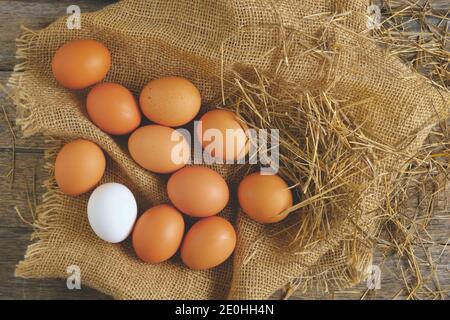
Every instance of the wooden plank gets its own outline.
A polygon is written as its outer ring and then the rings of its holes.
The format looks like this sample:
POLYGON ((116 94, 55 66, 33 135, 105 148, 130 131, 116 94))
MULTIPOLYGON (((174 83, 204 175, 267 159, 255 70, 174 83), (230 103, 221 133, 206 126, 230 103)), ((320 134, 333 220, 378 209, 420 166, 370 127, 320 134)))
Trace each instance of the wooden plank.
MULTIPOLYGON (((410 225, 416 232, 421 234, 423 243, 428 244, 438 244, 445 245, 450 240, 450 184, 447 182, 440 190, 436 190, 436 186, 430 180, 422 184, 420 188, 415 188, 410 191, 406 207, 403 211, 397 214, 405 214, 409 217, 416 217, 414 224, 410 225), (428 217, 430 210, 434 213, 429 220, 428 217)), ((435 177, 438 180, 445 181, 445 176, 442 174, 435 177)))
POLYGON ((376 4, 382 7, 387 6, 394 8, 398 8, 408 6, 422 6, 426 4, 436 12, 442 13, 446 13, 449 9, 449 4, 448 0, 413 0, 408 3, 404 0, 373 0, 372 3, 376 4))
MULTIPOLYGON (((106 5, 117 2, 113 0, 107 0, 91 1, 85 0, 71 1, 67 0, 61 1, 44 1, 46 0, 30 1, 23 0, 21 1, 2 1, 0 15, 0 20, 3 24, 0 24, 0 70, 11 70, 16 62, 15 55, 15 46, 14 42, 20 33, 20 25, 24 25, 30 28, 39 29, 46 26, 57 18, 65 14, 68 6, 74 4, 79 6, 82 12, 94 11, 100 9, 106 5)), ((434 10, 445 13, 448 8, 448 0, 433 0, 428 2, 434 10)), ((384 0, 377 0, 373 2, 380 5, 388 3, 393 7, 397 7, 404 4, 404 0, 390 0, 389 2, 384 0)))
POLYGON ((24 1, 2 1, 0 13, 0 70, 5 71, 10 71, 16 63, 15 52, 15 40, 20 34, 20 26, 23 25, 33 29, 39 29, 44 27, 58 18, 66 14, 67 7, 71 5, 78 5, 83 13, 97 10, 116 1, 110 0, 89 1, 85 0, 71 1, 67 0, 61 1, 24 1))
POLYGON ((16 263, 23 259, 23 255, 30 241, 30 230, 26 228, 10 228, 0 227, 0 240, 2 244, 0 247, 0 278, 0 299, 108 299, 109 297, 100 293, 97 291, 86 286, 81 283, 81 289, 68 290, 65 279, 23 279, 13 277, 16 263))
POLYGON ((400 259, 394 255, 384 256, 381 252, 377 251, 374 257, 374 266, 378 266, 381 271, 381 281, 379 290, 371 290, 367 291, 367 284, 364 282, 350 289, 337 292, 333 295, 335 299, 354 299, 359 296, 362 299, 405 299, 410 298, 435 299, 439 298, 448 299, 450 296, 450 274, 448 271, 448 266, 450 262, 450 248, 442 245, 434 245, 423 248, 415 245, 413 249, 417 257, 417 262, 420 271, 423 278, 422 282, 423 286, 414 296, 409 297, 409 294, 416 282, 415 276, 409 270, 407 258, 400 259), (427 291, 426 287, 434 291, 440 290, 443 295, 431 295, 427 291), (407 291, 405 279, 411 289, 407 291))
POLYGON ((47 172, 44 166, 45 162, 43 153, 33 152, 16 152, 15 159, 14 181, 12 185, 9 176, 12 166, 12 152, 0 152, 0 176, 3 177, 0 181, 0 191, 2 202, 0 209, 0 227, 22 227, 27 225, 18 216, 17 209, 26 221, 33 221, 33 214, 36 203, 40 203, 42 195, 45 191, 43 183, 47 176, 47 172))
MULTIPOLYGON (((411 290, 415 282, 415 278, 408 269, 408 263, 405 258, 401 259, 393 255, 384 256, 382 252, 376 250, 374 254, 374 261, 373 266, 380 268, 380 285, 379 289, 373 290, 369 290, 366 280, 351 288, 334 292, 324 295, 312 296, 316 299, 327 299, 350 300, 358 299, 375 300, 381 299, 385 300, 400 299, 408 299, 409 293, 405 284, 405 278, 411 290)), ((423 248, 415 245, 413 248, 417 256, 417 261, 423 280, 424 287, 416 293, 416 298, 441 298, 448 299, 450 296, 450 274, 448 270, 448 266, 450 262, 450 248, 442 245, 434 245, 423 248), (431 295, 425 288, 425 286, 435 291, 438 291, 437 286, 442 295, 435 294, 431 295), (433 267, 431 269, 429 261, 432 262, 433 267)), ((281 299, 284 295, 284 290, 279 290, 273 295, 272 299, 281 299)), ((299 292, 295 292, 289 299, 305 299, 305 296, 299 292)))
MULTIPOLYGON (((80 293, 67 290, 61 280, 31 280, 13 279, 13 266, 21 259, 29 240, 30 228, 20 220, 14 208, 16 205, 26 220, 32 220, 32 215, 28 204, 27 187, 31 189, 33 168, 36 168, 36 196, 38 202, 40 196, 45 191, 41 184, 46 174, 43 168, 44 161, 42 153, 28 153, 18 152, 16 162, 17 169, 15 183, 12 190, 9 190, 9 185, 6 178, 0 184, 0 191, 2 195, 2 207, 0 215, 0 233, 3 232, 5 239, 1 237, 2 243, 13 242, 17 245, 2 246, 0 252, 0 268, 5 270, 6 275, 0 275, 0 287, 11 288, 18 288, 11 291, 12 296, 3 296, 7 298, 29 297, 44 298, 77 298, 80 293)), ((382 272, 382 290, 371 291, 367 298, 388 299, 394 297, 403 286, 403 280, 398 278, 399 270, 396 266, 397 257, 389 255, 385 258, 379 250, 374 259, 376 265, 380 265, 382 272)), ((450 282, 449 274, 446 268, 449 262, 449 247, 442 245, 426 245, 427 249, 431 250, 434 260, 438 261, 437 266, 440 283, 447 286, 450 282), (439 255, 444 260, 438 260, 439 255)), ((433 240, 444 242, 448 240, 450 226, 447 219, 445 223, 440 222, 430 225, 428 232, 433 236, 433 240)), ((320 298, 359 299, 367 289, 363 282, 354 288, 320 298)), ((9 169, 10 153, 1 152, 0 157, 0 174, 4 175, 9 169)), ((427 274, 425 256, 421 247, 416 246, 417 254, 420 258, 424 274, 427 274)), ((443 215, 448 201, 439 201, 435 204, 440 206, 443 215)), ((302 293, 295 293, 292 298, 303 298, 302 293)), ((279 298, 283 295, 279 291, 273 298, 279 298)), ((442 190, 443 195, 448 195, 448 190, 442 190)), ((0 298, 7 293, 0 291, 0 298)), ((87 293, 86 298, 90 298, 92 293, 87 293)), ((417 197, 414 197, 410 204, 413 204, 417 197)), ((405 268, 405 260, 401 265, 405 268)))
MULTIPOLYGON (((2 194, 2 205, 0 211, 0 239, 3 243, 0 247, 0 299, 97 299, 108 298, 92 289, 83 287, 81 291, 67 289, 64 280, 52 279, 37 280, 19 279, 13 277, 14 266, 22 258, 29 241, 31 229, 19 219, 14 207, 16 206, 26 219, 31 219, 31 211, 28 204, 27 189, 32 189, 33 169, 36 176, 36 196, 37 202, 44 191, 42 183, 46 176, 44 168, 43 150, 45 146, 43 137, 37 136, 26 139, 22 139, 17 128, 14 128, 18 138, 16 142, 16 171, 15 182, 11 190, 7 177, 0 180, 0 194, 2 194)), ((49 0, 11 1, 1 1, 0 8, 0 70, 10 71, 16 62, 14 40, 20 33, 20 23, 32 28, 42 28, 64 13, 68 5, 78 4, 83 12, 95 10, 115 1, 111 0, 94 1, 53 1, 49 0)), ((449 239, 450 219, 448 219, 450 190, 443 191, 434 212, 442 219, 433 219, 428 229, 432 239, 437 245, 426 245, 425 249, 430 252, 437 270, 437 275, 447 299, 450 281, 448 269, 450 254, 446 245, 449 239)), ((390 299, 396 295, 404 285, 397 266, 397 257, 391 255, 386 257, 378 250, 375 254, 374 263, 380 266, 382 271, 381 290, 367 292, 364 298, 390 299)), ((12 153, 10 135, 4 117, 0 121, 0 174, 3 178, 11 168, 12 153)), ((324 298, 359 299, 366 293, 366 286, 363 282, 354 288, 335 293, 324 298)), ((422 247, 416 246, 414 248, 419 259, 418 263, 426 277, 430 268, 426 254, 422 247)), ((12 122, 15 118, 15 110, 0 91, 0 103, 6 107, 7 115, 12 122)), ((450 4, 447 0, 431 0, 430 5, 440 12, 447 12, 450 4)), ((412 197, 410 201, 410 210, 424 210, 418 207, 419 199, 412 197)), ((390 4, 394 7, 404 5, 405 0, 390 0, 390 4)), ((0 72, 0 82, 4 83, 10 72, 0 72)), ((433 279, 427 279, 429 287, 435 286, 433 279)), ((290 298, 302 298, 301 293, 296 293, 290 298)), ((398 297, 405 298, 405 292, 400 292, 398 297)), ((402 260, 399 265, 406 267, 406 261, 402 260)), ((273 297, 279 298, 281 293, 273 297)), ((380 4, 381 0, 375 2, 380 4)))
MULTIPOLYGON (((13 278, 14 267, 23 257, 26 247, 30 243, 29 236, 30 229, 18 227, 10 228, 0 227, 0 240, 2 244, 0 248, 0 254, 1 258, 0 264, 0 299, 104 299, 108 297, 82 284, 82 290, 68 290, 63 279, 44 279, 36 280, 13 278)), ((381 268, 381 288, 377 290, 371 290, 367 292, 367 286, 364 282, 350 289, 344 290, 323 296, 317 296, 316 299, 359 299, 363 297, 367 299, 403 299, 407 297, 403 279, 397 265, 397 258, 393 256, 384 257, 381 252, 376 252, 373 264, 381 268)), ((426 247, 434 263, 444 299, 449 297, 450 283, 450 274, 447 269, 450 262, 449 247, 439 245, 426 247)), ((415 247, 419 265, 422 270, 425 283, 434 290, 436 285, 433 275, 430 271, 425 253, 420 247, 415 247)), ((283 292, 279 291, 273 295, 272 299, 279 299, 283 296, 283 292)), ((290 299, 304 299, 304 296, 296 292, 290 299)), ((406 271, 406 261, 402 260, 399 265, 406 271)), ((407 281, 411 282, 412 276, 406 272, 407 281)), ((418 292, 419 297, 425 293, 418 292)))
MULTIPOLYGON (((44 149, 49 146, 46 142, 47 138, 38 134, 32 137, 24 138, 19 127, 15 125, 16 115, 16 108, 12 101, 4 91, 0 90, 0 105, 3 109, 0 109, 0 151, 11 151, 13 144, 13 138, 9 127, 9 123, 12 126, 15 138, 15 146, 17 151, 24 150, 37 150, 42 153, 44 149), (7 120, 6 120, 4 112, 6 114, 7 120)), ((11 74, 11 71, 0 71, 0 84, 5 86, 11 74)), ((4 89, 8 90, 8 86, 4 89)))
MULTIPOLYGON (((44 192, 43 182, 48 176, 45 167, 44 154, 42 150, 32 149, 30 150, 20 150, 15 152, 15 171, 14 184, 10 186, 10 180, 7 178, 0 179, 0 194, 2 194, 2 202, 0 218, 0 226, 22 226, 23 222, 19 218, 15 209, 16 206, 25 218, 31 218, 31 211, 28 199, 29 196, 32 204, 36 202, 39 203, 44 192), (33 197, 33 181, 34 183, 35 194, 33 197)), ((430 223, 427 228, 430 238, 424 233, 424 240, 430 243, 435 243, 444 244, 448 242, 450 235, 450 185, 436 194, 436 200, 434 206, 435 218, 431 219, 430 223)), ((6 177, 12 168, 12 150, 0 152, 0 176, 6 177)), ((418 196, 412 195, 408 202, 408 209, 414 214, 421 216, 425 215, 427 208, 418 207, 418 196)))

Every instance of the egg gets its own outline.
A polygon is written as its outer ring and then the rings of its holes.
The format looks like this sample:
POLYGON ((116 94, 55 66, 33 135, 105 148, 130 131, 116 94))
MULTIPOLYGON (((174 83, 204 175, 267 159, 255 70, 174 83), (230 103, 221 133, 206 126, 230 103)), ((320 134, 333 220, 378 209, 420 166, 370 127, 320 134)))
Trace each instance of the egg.
POLYGON ((174 255, 177 251, 181 243, 184 233, 184 222, 182 214, 172 206, 167 204, 163 204, 151 208, 142 214, 137 221, 132 234, 132 245, 137 256, 143 261, 151 263, 157 263, 165 261, 174 255))
POLYGON ((219 265, 225 261, 234 251, 236 244, 236 233, 231 223, 222 217, 215 216, 198 220, 189 230, 186 235, 181 247, 181 259, 185 265, 192 269, 199 270, 209 269, 219 265))
POLYGON ((91 190, 101 179, 105 171, 106 163, 105 157, 101 148, 91 141, 82 139, 77 139, 63 146, 57 155, 54 169, 55 179, 60 190, 67 195, 76 196, 91 190))
POLYGON ((128 142, 128 147, 131 157, 141 166, 146 169, 156 173, 169 173, 177 170, 185 166, 188 162, 190 158, 190 147, 183 135, 179 132, 171 128, 158 125, 148 125, 139 128, 130 135, 128 142))
POLYGON ((286 209, 292 206, 293 202, 292 193, 285 181, 277 175, 263 175, 259 172, 247 176, 240 182, 238 189, 238 197, 239 203, 244 213, 245 213, 252 219, 261 223, 273 223, 278 222, 286 218, 287 214, 280 214, 286 209))
POLYGON ((218 173, 213 170, 206 167, 195 166, 186 167, 172 174, 167 183, 167 192, 169 198, 176 208, 188 215, 194 217, 205 217, 214 215, 223 210, 227 204, 229 199, 229 190, 226 182, 218 173))
POLYGON ((179 77, 166 77, 150 81, 143 89, 140 95, 140 105, 143 113, 148 119, 158 124, 166 126, 175 127, 183 125, 191 121, 199 112, 201 104, 201 98, 199 90, 187 79, 179 77))
POLYGON ((210 155, 227 161, 233 161, 245 157, 249 150, 249 142, 246 133, 247 127, 233 112, 219 109, 215 109, 204 114, 200 119, 201 124, 197 126, 197 136, 203 147, 210 155))
POLYGON ((92 193, 89 198, 87 208, 88 221, 95 234, 102 240, 112 243, 117 243, 126 239, 131 232, 137 216, 137 206, 135 198, 131 191, 124 185, 117 183, 106 183, 97 187, 92 193))
POLYGON ((133 131, 140 125, 141 119, 140 110, 134 97, 130 91, 122 85, 114 83, 101 83, 94 86, 87 95, 87 101, 86 106, 88 114, 93 123, 97 125, 102 130, 107 133, 114 135, 122 135, 127 134, 133 131))
POLYGON ((104 79, 110 68, 111 62, 111 56, 109 50, 100 42, 93 40, 75 40, 65 44, 57 50, 52 60, 52 71, 54 76, 58 83, 67 88, 72 89, 82 89, 99 82, 104 79))

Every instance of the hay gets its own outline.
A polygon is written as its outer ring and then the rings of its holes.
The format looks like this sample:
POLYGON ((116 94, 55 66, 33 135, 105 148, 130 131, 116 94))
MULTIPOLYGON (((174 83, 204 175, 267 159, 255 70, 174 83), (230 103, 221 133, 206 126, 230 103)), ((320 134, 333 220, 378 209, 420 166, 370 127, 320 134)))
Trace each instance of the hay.
MULTIPOLYGON (((400 172, 399 177, 386 194, 385 205, 381 208, 384 220, 380 232, 376 238, 376 248, 383 254, 384 259, 397 257, 397 267, 404 287, 392 298, 404 297, 408 299, 447 299, 449 292, 448 284, 443 290, 435 266, 445 251, 448 243, 436 243, 427 230, 432 220, 446 221, 450 218, 448 210, 435 214, 437 197, 445 192, 449 177, 450 141, 450 133, 447 121, 443 121, 432 130, 425 143, 411 160, 410 165, 400 172), (429 247, 442 245, 442 251, 437 259, 433 259, 429 253, 429 247), (411 208, 411 198, 423 195, 416 208, 411 208), (425 255, 428 260, 420 262, 429 266, 420 268, 418 255, 425 255)), ((375 39, 388 50, 390 54, 396 56, 429 79, 434 85, 448 91, 450 86, 450 74, 449 70, 450 46, 448 40, 449 12, 440 12, 433 8, 428 1, 403 1, 383 1, 382 12, 384 19, 379 29, 374 30, 375 39)))
POLYGON ((287 227, 293 232, 292 245, 295 250, 302 250, 304 245, 314 238, 318 239, 328 236, 331 229, 333 217, 340 217, 358 206, 360 196, 369 185, 356 185, 351 179, 355 176, 366 173, 359 170, 357 165, 363 157, 370 164, 366 151, 370 143, 362 131, 346 116, 345 109, 353 105, 348 104, 343 106, 341 102, 328 95, 326 90, 315 92, 305 92, 302 88, 259 73, 254 69, 255 75, 259 81, 255 83, 251 83, 236 75, 240 90, 229 99, 231 107, 250 128, 271 130, 275 128, 280 131, 280 167, 279 174, 289 183, 297 203, 280 214, 289 213, 300 214, 300 223, 287 227))
MULTIPOLYGON (((189 78, 198 86, 204 98, 206 108, 215 107, 217 101, 234 110, 251 128, 278 128, 281 133, 281 174, 289 183, 296 196, 290 217, 281 223, 267 227, 254 222, 232 208, 222 214, 233 218, 239 238, 233 260, 216 269, 205 272, 194 272, 182 267, 176 259, 160 265, 146 265, 136 260, 127 244, 113 246, 102 242, 92 234, 85 217, 86 196, 75 198, 62 195, 51 178, 47 183, 48 192, 37 210, 35 243, 28 248, 25 260, 19 263, 15 274, 25 277, 65 277, 65 265, 75 263, 83 269, 85 283, 117 298, 265 298, 290 281, 290 293, 297 287, 304 292, 330 292, 362 281, 371 262, 372 247, 381 233, 378 228, 388 215, 379 216, 381 203, 390 203, 395 196, 391 181, 398 181, 399 170, 405 171, 403 164, 416 158, 417 150, 437 117, 447 115, 448 97, 409 70, 396 59, 378 49, 364 30, 366 1, 307 2, 287 1, 278 3, 241 0, 231 3, 219 0, 213 9, 202 1, 144 2, 129 0, 110 6, 98 12, 83 15, 83 30, 67 32, 63 18, 40 32, 25 32, 19 43, 18 55, 27 57, 27 62, 18 66, 10 82, 17 94, 19 110, 25 111, 19 121, 26 134, 42 132, 64 140, 77 137, 91 139, 102 147, 110 160, 103 182, 116 181, 126 183, 135 193, 142 208, 165 201, 165 185, 161 178, 138 167, 116 141, 96 128, 85 116, 79 97, 57 86, 47 66, 57 47, 73 38, 93 37, 106 43, 119 63, 114 64, 107 80, 122 83, 136 93, 152 77, 176 74, 189 78), (205 27, 185 30, 193 16, 183 15, 195 6, 197 24, 205 27), (180 17, 172 21, 173 12, 180 13, 180 17), (215 29, 209 26, 221 16, 215 29)), ((240 172, 231 173, 222 166, 214 166, 232 184, 239 182, 240 172)), ((407 285, 412 298, 417 292, 415 286, 407 285)), ((54 150, 46 154, 51 162, 54 150)))
MULTIPOLYGON (((368 173, 356 170, 361 159, 372 167, 371 156, 376 157, 372 150, 377 150, 385 154, 400 152, 370 139, 348 116, 346 110, 368 101, 364 100, 348 104, 329 95, 327 89, 314 92, 306 91, 292 83, 280 82, 276 75, 261 74, 258 70, 249 70, 244 76, 254 81, 250 82, 239 74, 235 74, 238 90, 227 99, 223 96, 223 104, 237 113, 250 128, 262 129, 280 129, 280 175, 289 182, 297 200, 296 204, 282 213, 294 213, 299 215, 299 222, 282 231, 290 235, 293 250, 300 252, 305 249, 305 245, 327 236, 332 229, 333 218, 357 209, 367 185, 354 184, 353 176, 368 173)), ((368 248, 374 244, 386 256, 396 255, 404 286, 393 298, 403 295, 408 299, 417 298, 444 299, 449 290, 442 290, 436 271, 435 262, 427 253, 429 267, 432 273, 425 281, 424 272, 418 266, 416 250, 420 248, 427 252, 427 247, 433 243, 427 229, 432 219, 449 219, 446 215, 437 217, 433 214, 435 197, 444 190, 449 177, 448 172, 450 153, 450 132, 446 122, 441 122, 430 134, 425 144, 410 159, 410 164, 398 173, 398 178, 385 186, 384 204, 380 208, 380 227, 377 235, 366 239, 368 248), (428 210, 408 210, 408 200, 419 193, 424 194, 420 207, 426 206, 428 210), (400 260, 406 260, 406 268, 400 265, 400 260), (429 288, 430 276, 434 288, 429 288)), ((428 2, 399 1, 404 5, 391 5, 388 0, 381 8, 385 19, 372 35, 392 55, 396 56, 425 76, 437 87, 447 90, 450 86, 448 28, 449 20, 448 15, 434 11, 428 2)), ((305 284, 294 280, 287 288, 284 297, 288 297, 305 284)), ((327 55, 327 48, 318 46, 314 51, 331 64, 333 58, 327 55)), ((371 295, 371 288, 362 293, 361 300, 371 295)), ((280 59, 279 64, 288 64, 287 59, 280 59)), ((348 234, 348 238, 356 238, 356 234, 348 234)), ((450 236, 442 252, 450 241, 450 236)))

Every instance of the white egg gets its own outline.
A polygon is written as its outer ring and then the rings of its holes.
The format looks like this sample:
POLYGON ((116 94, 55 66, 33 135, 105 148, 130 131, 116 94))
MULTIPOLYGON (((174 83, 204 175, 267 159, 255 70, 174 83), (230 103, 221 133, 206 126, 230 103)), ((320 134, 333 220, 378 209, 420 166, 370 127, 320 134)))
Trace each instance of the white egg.
POLYGON ((117 243, 126 239, 131 232, 137 216, 137 206, 136 201, 131 191, 124 185, 117 183, 106 183, 97 187, 92 193, 89 199, 87 209, 88 219, 91 227, 97 236, 103 240, 112 243, 117 243))

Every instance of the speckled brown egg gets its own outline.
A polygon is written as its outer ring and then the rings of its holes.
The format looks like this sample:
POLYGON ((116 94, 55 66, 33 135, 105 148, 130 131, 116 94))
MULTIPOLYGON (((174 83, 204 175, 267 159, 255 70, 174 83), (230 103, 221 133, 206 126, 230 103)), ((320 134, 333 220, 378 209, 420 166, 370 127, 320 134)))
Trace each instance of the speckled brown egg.
POLYGON ((158 125, 148 125, 139 128, 130 135, 128 142, 128 147, 131 157, 141 166, 146 169, 156 173, 170 173, 184 167, 189 160, 190 156, 190 147, 183 135, 177 131, 171 128, 158 125))
POLYGON ((58 153, 55 163, 55 179, 61 191, 68 195, 75 196, 87 192, 97 185, 105 172, 106 162, 103 152, 96 144, 88 140, 78 139, 64 145, 58 153))
POLYGON ((158 124, 171 127, 175 127, 183 125, 191 121, 196 116, 200 109, 201 103, 201 98, 199 90, 187 79, 179 77, 166 77, 150 81, 143 89, 140 95, 140 105, 143 113, 148 119, 158 124))
POLYGON ((224 209, 228 202, 229 198, 229 190, 226 182, 218 173, 213 170, 206 167, 195 166, 186 167, 172 174, 167 183, 167 190, 169 198, 176 208, 188 215, 195 217, 205 217, 217 214, 224 209))
POLYGON ((182 244, 181 251, 181 257, 184 264, 192 269, 201 270, 213 268, 219 265, 228 259, 235 249, 236 243, 236 233, 233 226, 226 219, 216 216, 200 219, 188 231, 182 244))
POLYGON ((110 68, 111 62, 111 56, 109 50, 101 43, 97 41, 88 39, 81 39, 68 42, 57 50, 52 60, 52 71, 54 76, 58 83, 67 88, 72 89, 82 89, 99 82, 104 79, 110 68))
POLYGON ((292 206, 293 202, 292 193, 285 181, 277 175, 263 175, 259 172, 247 176, 242 180, 238 188, 238 197, 239 203, 243 211, 252 219, 258 222, 265 223, 273 223, 278 222, 286 218, 287 214, 280 214, 286 209, 292 206))
POLYGON ((114 135, 122 135, 127 134, 133 131, 140 125, 141 119, 141 114, 137 103, 133 95, 128 89, 121 85, 116 83, 100 83, 93 87, 87 96, 86 106, 89 117, 99 128, 107 133, 114 135))
POLYGON ((200 119, 196 134, 198 139, 201 143, 203 148, 212 156, 223 160, 230 161, 241 159, 248 153, 250 145, 246 134, 247 126, 231 111, 219 109, 215 109, 205 113, 200 119))
POLYGON ((182 214, 172 206, 167 204, 163 204, 152 207, 141 215, 135 225, 132 236, 132 244, 136 254, 141 260, 151 263, 157 263, 165 261, 174 255, 180 246, 184 233, 184 222, 182 214))

